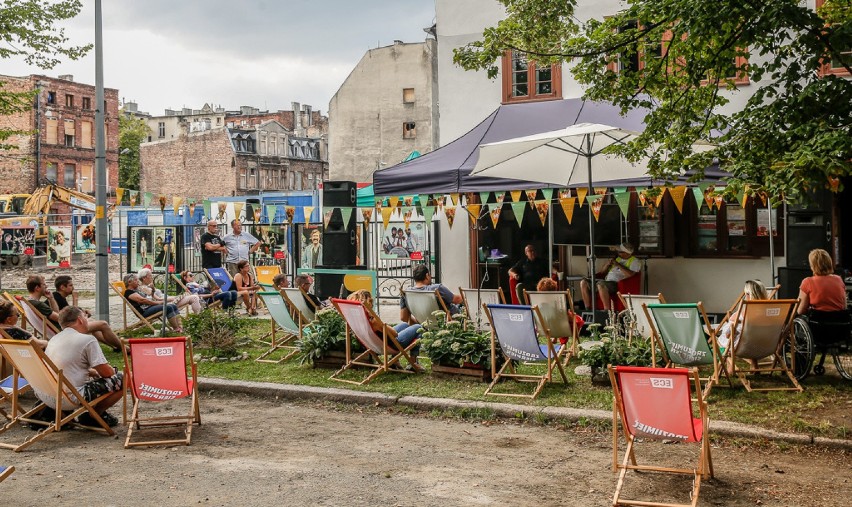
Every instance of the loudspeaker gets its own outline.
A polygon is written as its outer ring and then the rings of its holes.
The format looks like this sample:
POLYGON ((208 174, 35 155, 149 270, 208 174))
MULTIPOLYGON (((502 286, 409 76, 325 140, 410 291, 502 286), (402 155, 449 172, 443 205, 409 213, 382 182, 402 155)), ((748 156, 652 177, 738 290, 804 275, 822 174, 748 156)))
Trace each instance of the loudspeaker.
POLYGON ((323 185, 323 207, 335 207, 324 229, 323 238, 323 265, 330 267, 342 267, 356 264, 356 217, 355 208, 357 204, 357 186, 355 182, 349 181, 325 181, 323 185), (347 223, 343 222, 343 215, 340 208, 353 208, 347 223))
MULTIPOLYGON (((325 267, 342 267, 356 264, 356 231, 354 227, 337 229, 337 230, 331 228, 331 222, 324 232, 323 239, 323 243, 322 262, 325 267)), ((342 222, 340 224, 342 228, 342 222)))
POLYGON ((778 279, 781 286, 779 290, 779 297, 782 299, 794 299, 798 297, 800 285, 803 279, 812 275, 810 268, 790 267, 778 267, 778 279))
POLYGON ((786 254, 787 266, 809 268, 808 257, 811 250, 818 248, 829 250, 831 224, 826 215, 818 213, 798 213, 788 213, 788 220, 786 240, 786 254))
POLYGON ((323 207, 356 207, 357 203, 357 184, 353 181, 325 181, 323 184, 323 207))

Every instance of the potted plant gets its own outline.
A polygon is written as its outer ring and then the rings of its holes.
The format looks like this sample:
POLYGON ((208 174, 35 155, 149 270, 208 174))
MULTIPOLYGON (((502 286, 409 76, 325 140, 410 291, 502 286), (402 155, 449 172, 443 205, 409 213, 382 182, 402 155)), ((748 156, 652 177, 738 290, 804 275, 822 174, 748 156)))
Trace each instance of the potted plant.
POLYGON ((579 359, 582 364, 590 367, 593 382, 609 383, 609 377, 606 370, 608 365, 652 366, 651 342, 639 337, 628 339, 625 328, 619 325, 608 325, 601 328, 601 324, 591 324, 589 328, 591 335, 591 341, 584 343, 581 347, 579 359))
POLYGON ((491 341, 489 333, 476 332, 464 314, 456 315, 453 320, 447 320, 446 315, 442 310, 433 314, 434 322, 425 326, 420 338, 421 352, 431 360, 433 374, 475 376, 489 381, 491 365, 491 341))
MULTIPOLYGON (((315 368, 337 368, 345 364, 345 349, 346 327, 344 319, 336 310, 330 308, 320 310, 316 313, 314 321, 304 327, 302 338, 295 343, 301 354, 300 364, 311 362, 315 368)), ((353 336, 352 341, 353 350, 363 350, 353 336)))

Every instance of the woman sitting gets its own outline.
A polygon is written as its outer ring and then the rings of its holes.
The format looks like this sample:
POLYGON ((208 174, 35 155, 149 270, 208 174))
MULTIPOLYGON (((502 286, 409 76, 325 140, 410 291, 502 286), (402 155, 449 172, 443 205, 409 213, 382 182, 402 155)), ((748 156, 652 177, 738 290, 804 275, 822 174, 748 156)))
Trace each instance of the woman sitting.
MULTIPOLYGON (((852 321, 852 316, 847 306, 845 284, 842 278, 834 273, 834 267, 832 259, 827 251, 820 249, 810 251, 809 262, 813 276, 804 279, 800 286, 798 314, 807 316, 811 324, 811 329, 815 334, 814 339, 833 340, 832 333, 828 328, 821 328, 817 325, 821 323, 843 325, 852 321), (821 334, 829 333, 829 336, 817 336, 818 329, 821 334)), ((837 332, 849 334, 842 325, 837 332)))
POLYGON ((234 277, 234 285, 242 298, 246 306, 246 311, 248 315, 257 315, 256 305, 257 297, 257 293, 262 287, 253 280, 250 270, 250 263, 246 260, 242 260, 237 263, 237 273, 234 277))
POLYGON ((165 297, 162 291, 154 287, 152 270, 148 268, 141 268, 137 275, 140 284, 138 290, 149 298, 159 303, 173 303, 180 309, 186 306, 190 306, 192 313, 199 313, 202 309, 201 299, 198 295, 192 294, 182 294, 178 296, 171 296, 165 297))
MULTIPOLYGON (((536 291, 558 291, 558 282, 550 278, 545 277, 540 279, 536 287, 536 291)), ((585 324, 584 320, 574 312, 569 309, 567 309, 568 318, 573 320, 577 329, 582 328, 585 324)), ((568 341, 569 337, 559 337, 560 344, 565 345, 568 341)))
MULTIPOLYGON (((411 325, 407 323, 402 322, 391 328, 397 335, 397 340, 403 347, 407 347, 419 337, 419 332, 421 328, 421 324, 415 324, 411 325)), ((373 297, 369 291, 362 289, 354 292, 347 297, 348 300, 361 302, 364 306, 372 310, 373 304, 373 297)), ((409 351, 412 362, 408 368, 413 371, 420 372, 425 371, 418 361, 419 349, 419 345, 416 345, 409 351)), ((373 329, 380 337, 384 331, 383 324, 377 320, 370 315, 370 321, 373 329)))
MULTIPOLYGON (((743 315, 744 305, 740 304, 738 307, 723 324, 717 336, 717 343, 722 353, 730 346, 733 338, 733 346, 737 345, 743 326, 743 315)), ((747 280, 743 290, 743 300, 765 300, 769 299, 768 293, 766 288, 762 282, 758 280, 747 280)), ((728 372, 732 371, 733 364, 729 357, 726 366, 728 372)), ((757 367, 757 363, 754 359, 749 361, 753 369, 757 367)))
POLYGON ((167 320, 174 331, 179 333, 183 333, 182 323, 178 309, 175 304, 162 304, 162 301, 157 301, 148 296, 144 293, 139 291, 139 280, 136 274, 131 273, 124 276, 124 281, 126 289, 123 295, 130 305, 141 315, 146 318, 159 312, 165 311, 167 320))
POLYGON ((197 295, 202 301, 208 304, 210 300, 222 302, 222 308, 227 309, 232 307, 236 304, 238 297, 237 291, 233 290, 227 291, 221 291, 219 287, 215 287, 212 291, 207 284, 202 285, 194 280, 191 272, 186 270, 181 273, 181 280, 190 294, 197 295))
POLYGON ((48 341, 36 338, 32 334, 21 328, 16 326, 20 315, 17 309, 13 303, 8 302, 0 302, 0 328, 11 338, 17 340, 31 340, 42 349, 46 348, 48 341))

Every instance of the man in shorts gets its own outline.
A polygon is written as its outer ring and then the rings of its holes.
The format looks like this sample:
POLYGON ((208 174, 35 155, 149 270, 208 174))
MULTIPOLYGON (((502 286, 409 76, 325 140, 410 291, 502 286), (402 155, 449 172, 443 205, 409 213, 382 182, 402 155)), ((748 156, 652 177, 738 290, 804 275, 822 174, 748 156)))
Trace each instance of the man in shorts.
MULTIPOLYGON (((602 310, 608 311, 613 308, 612 301, 618 291, 618 282, 636 274, 641 268, 640 261, 633 255, 634 249, 629 243, 623 243, 616 248, 616 257, 612 258, 601 272, 596 274, 596 278, 603 275, 603 280, 597 280, 596 284, 603 306, 602 310)), ((581 290, 585 308, 591 308, 591 302, 592 294, 590 281, 586 278, 581 281, 581 290)))

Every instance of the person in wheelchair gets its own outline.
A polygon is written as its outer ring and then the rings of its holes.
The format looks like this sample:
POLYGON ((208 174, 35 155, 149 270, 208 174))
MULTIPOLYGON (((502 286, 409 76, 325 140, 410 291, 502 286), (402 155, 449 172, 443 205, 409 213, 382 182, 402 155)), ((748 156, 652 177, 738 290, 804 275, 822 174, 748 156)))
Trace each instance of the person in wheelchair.
POLYGON ((796 312, 800 315, 807 315, 809 320, 813 322, 848 322, 850 318, 850 313, 847 306, 845 284, 842 278, 834 273, 834 264, 828 252, 822 249, 815 249, 810 252, 808 257, 813 276, 805 278, 800 285, 799 304, 796 312))

